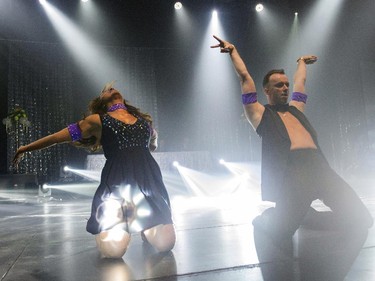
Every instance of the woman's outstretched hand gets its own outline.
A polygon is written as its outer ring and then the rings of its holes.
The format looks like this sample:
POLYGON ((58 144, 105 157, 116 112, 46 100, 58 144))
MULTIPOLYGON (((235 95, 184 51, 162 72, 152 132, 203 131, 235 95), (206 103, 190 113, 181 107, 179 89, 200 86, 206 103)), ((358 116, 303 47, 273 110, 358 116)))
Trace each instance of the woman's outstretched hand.
POLYGON ((13 159, 12 166, 12 167, 16 169, 18 168, 18 164, 19 164, 23 157, 25 152, 26 152, 25 150, 25 146, 22 146, 18 148, 15 155, 13 159))
POLYGON ((223 53, 232 53, 233 49, 234 51, 235 46, 227 41, 221 39, 215 35, 212 36, 219 42, 219 43, 215 45, 209 46, 212 48, 220 48, 220 52, 223 53))

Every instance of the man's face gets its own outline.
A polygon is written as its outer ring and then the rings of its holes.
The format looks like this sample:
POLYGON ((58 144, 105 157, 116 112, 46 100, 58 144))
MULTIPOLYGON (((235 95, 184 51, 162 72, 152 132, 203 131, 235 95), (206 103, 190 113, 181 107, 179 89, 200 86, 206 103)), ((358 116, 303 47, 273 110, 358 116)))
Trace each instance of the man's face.
POLYGON ((268 99, 269 104, 273 105, 280 104, 286 104, 288 100, 289 92, 289 82, 288 77, 284 74, 283 74, 276 73, 271 75, 268 83, 264 89, 264 91, 268 99))

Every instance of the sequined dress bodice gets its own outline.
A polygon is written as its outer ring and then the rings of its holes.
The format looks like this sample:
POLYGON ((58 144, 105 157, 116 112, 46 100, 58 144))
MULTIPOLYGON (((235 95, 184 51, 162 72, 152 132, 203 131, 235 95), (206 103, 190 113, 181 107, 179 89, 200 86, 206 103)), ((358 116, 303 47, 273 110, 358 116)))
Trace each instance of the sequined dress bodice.
POLYGON ((108 160, 115 155, 126 153, 126 150, 133 149, 143 149, 148 151, 148 146, 150 135, 150 128, 148 123, 143 119, 137 116, 137 121, 133 124, 128 124, 121 121, 107 114, 101 116, 102 124, 102 137, 101 142, 105 156, 108 160))

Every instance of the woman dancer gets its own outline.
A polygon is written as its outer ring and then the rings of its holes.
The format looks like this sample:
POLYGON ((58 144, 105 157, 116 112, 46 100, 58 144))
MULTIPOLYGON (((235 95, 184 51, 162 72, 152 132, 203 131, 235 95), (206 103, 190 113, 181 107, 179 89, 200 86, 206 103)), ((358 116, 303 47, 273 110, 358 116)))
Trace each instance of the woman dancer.
POLYGON ((156 250, 163 252, 171 250, 174 246, 176 237, 172 220, 169 197, 163 182, 160 169, 150 152, 157 148, 157 132, 152 127, 151 117, 126 102, 119 91, 113 88, 113 82, 106 85, 100 95, 90 103, 89 108, 91 115, 57 132, 42 138, 24 146, 19 147, 12 163, 17 166, 25 152, 29 152, 46 148, 56 144, 71 142, 80 146, 88 146, 94 149, 102 145, 106 161, 102 172, 100 184, 93 198, 91 216, 86 226, 87 231, 95 235, 97 245, 102 257, 115 258, 121 258, 125 253, 130 242, 131 233, 140 232, 144 241, 150 243, 156 250))

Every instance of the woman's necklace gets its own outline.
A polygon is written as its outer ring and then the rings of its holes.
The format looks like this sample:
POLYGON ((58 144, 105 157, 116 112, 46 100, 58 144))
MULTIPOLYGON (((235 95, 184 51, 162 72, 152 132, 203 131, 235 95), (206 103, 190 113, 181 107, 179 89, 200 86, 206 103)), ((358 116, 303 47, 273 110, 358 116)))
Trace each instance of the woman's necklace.
POLYGON ((115 104, 109 107, 107 111, 107 112, 111 112, 115 111, 119 109, 122 109, 127 110, 127 108, 124 104, 120 103, 116 103, 118 104, 115 104))

